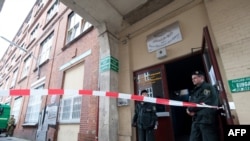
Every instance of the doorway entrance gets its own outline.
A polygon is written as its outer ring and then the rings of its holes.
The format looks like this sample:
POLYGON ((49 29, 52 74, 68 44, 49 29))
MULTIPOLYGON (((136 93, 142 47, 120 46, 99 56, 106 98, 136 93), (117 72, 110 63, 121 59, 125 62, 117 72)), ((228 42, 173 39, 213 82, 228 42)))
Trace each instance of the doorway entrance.
MULTIPOLYGON (((183 101, 188 102, 189 98, 189 94, 190 92, 193 88, 192 80, 191 79, 191 75, 193 71, 198 70, 204 71, 204 66, 202 61, 202 57, 201 53, 197 54, 193 54, 180 59, 176 60, 173 62, 165 64, 166 72, 166 77, 169 94, 170 99, 173 100, 183 101)), ((189 139, 191 123, 192 118, 187 114, 186 113, 186 107, 171 106, 171 114, 172 123, 174 134, 175 141, 189 141, 189 139)))
MULTIPOLYGON (((222 79, 217 62, 211 39, 207 27, 204 27, 203 32, 202 44, 200 50, 191 54, 169 62, 147 68, 134 72, 134 76, 135 92, 138 93, 143 89, 147 89, 149 92, 151 97, 163 98, 181 101, 188 101, 190 92, 194 87, 192 83, 191 76, 192 72, 196 70, 202 70, 205 74, 205 80, 210 83, 217 88, 220 99, 220 106, 223 106, 224 109, 220 111, 222 113, 218 117, 220 129, 220 138, 222 141, 224 140, 223 135, 224 126, 228 124, 233 124, 233 122, 226 94, 222 79)), ((186 107, 182 107, 163 105, 156 105, 158 119, 159 125, 155 133, 156 137, 156 141, 188 141, 190 133, 191 125, 191 117, 186 114, 186 107)))

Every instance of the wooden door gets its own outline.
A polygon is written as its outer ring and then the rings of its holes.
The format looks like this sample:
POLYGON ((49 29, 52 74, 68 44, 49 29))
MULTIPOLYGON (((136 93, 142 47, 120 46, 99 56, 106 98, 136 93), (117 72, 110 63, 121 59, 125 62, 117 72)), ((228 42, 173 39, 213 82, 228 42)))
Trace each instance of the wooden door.
POLYGON ((216 87, 219 93, 220 101, 222 107, 223 105, 224 109, 222 109, 220 114, 218 118, 219 118, 221 130, 221 140, 223 140, 223 126, 224 128, 226 124, 227 125, 233 124, 233 120, 231 114, 229 106, 228 101, 224 87, 221 75, 216 58, 214 50, 212 43, 211 36, 210 38, 208 27, 204 27, 203 32, 202 49, 203 59, 205 66, 205 70, 208 77, 208 81, 216 87))
MULTIPOLYGON (((166 77, 164 65, 158 65, 160 66, 156 66, 138 71, 134 73, 134 77, 135 91, 136 94, 140 94, 141 90, 145 89, 147 90, 150 97, 161 98, 169 98, 168 94, 167 93, 166 77)), ((169 114, 170 112, 170 107, 168 106, 158 104, 156 105, 158 120, 159 124, 157 129, 155 130, 155 134, 156 140, 154 141, 174 141, 172 124, 171 119, 169 114)))

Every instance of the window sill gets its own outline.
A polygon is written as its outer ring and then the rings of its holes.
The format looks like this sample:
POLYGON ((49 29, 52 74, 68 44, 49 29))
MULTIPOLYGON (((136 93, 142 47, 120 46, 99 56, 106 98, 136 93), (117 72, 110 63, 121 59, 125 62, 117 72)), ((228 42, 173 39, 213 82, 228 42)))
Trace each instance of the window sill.
POLYGON ((34 17, 36 17, 44 6, 44 4, 40 5, 38 9, 35 13, 34 17))
POLYGON ((19 83, 26 79, 27 77, 28 76, 24 76, 23 78, 18 81, 18 83, 19 83))
POLYGON ((26 49, 28 49, 32 43, 37 39, 35 38, 33 38, 29 44, 28 44, 26 49))
POLYGON ((65 121, 60 120, 59 123, 60 124, 79 124, 80 122, 80 120, 69 120, 67 121, 63 120, 65 121))
MULTIPOLYGON (((93 26, 90 27, 86 30, 83 32, 78 36, 69 42, 68 43, 67 42, 65 46, 61 48, 62 51, 66 50, 68 48, 79 39, 85 35, 93 29, 93 26)), ((67 38, 67 37, 66 36, 66 38, 67 38)))
POLYGON ((24 127, 37 127, 38 123, 25 123, 21 125, 24 127))
POLYGON ((58 12, 56 12, 46 23, 43 27, 42 30, 44 30, 47 26, 48 28, 48 25, 52 22, 53 18, 54 20, 55 18, 58 14, 58 12))

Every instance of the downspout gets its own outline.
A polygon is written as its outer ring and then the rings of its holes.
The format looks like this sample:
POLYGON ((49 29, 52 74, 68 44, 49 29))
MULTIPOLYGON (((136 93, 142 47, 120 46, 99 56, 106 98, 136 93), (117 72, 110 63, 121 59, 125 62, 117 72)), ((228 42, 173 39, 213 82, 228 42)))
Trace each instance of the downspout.
POLYGON ((97 97, 97 114, 96 119, 97 123, 96 128, 96 136, 95 134, 96 138, 95 136, 95 141, 98 141, 99 140, 98 135, 99 131, 98 133, 99 129, 99 97, 97 97))
MULTIPOLYGON (((54 134, 53 136, 53 140, 57 140, 58 131, 57 128, 58 130, 58 125, 57 120, 58 122, 59 108, 60 107, 58 107, 56 121, 55 129, 56 129, 54 134)), ((57 35, 54 37, 56 37, 55 41, 55 45, 57 45, 59 31, 60 23, 62 19, 62 18, 58 20, 57 35)), ((53 69, 50 69, 49 77, 48 86, 47 84, 48 88, 49 88, 51 80, 52 70, 53 69)), ((54 48, 53 57, 53 58, 49 60, 52 60, 51 65, 53 67, 56 49, 57 48, 54 48)), ((46 97, 45 103, 45 107, 47 106, 48 94, 46 97)), ((58 106, 59 106, 60 104, 60 100, 62 96, 60 94, 59 99, 58 106)), ((48 129, 47 131, 49 131, 48 129)))
MULTIPOLYGON (((99 135, 98 137, 99 131, 99 103, 100 99, 98 95, 97 100, 97 110, 96 123, 97 121, 96 130, 96 134, 95 141, 98 141, 99 139, 99 135)), ((98 67, 99 70, 98 75, 98 89, 100 92, 100 68, 98 67)))

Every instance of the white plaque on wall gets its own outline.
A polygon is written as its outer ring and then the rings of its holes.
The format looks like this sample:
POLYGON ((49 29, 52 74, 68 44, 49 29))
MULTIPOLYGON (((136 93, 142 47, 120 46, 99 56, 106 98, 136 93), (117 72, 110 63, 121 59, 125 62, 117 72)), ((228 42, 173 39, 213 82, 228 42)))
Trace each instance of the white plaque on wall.
POLYGON ((147 42, 148 52, 152 52, 157 50, 163 48, 180 41, 182 40, 182 36, 180 30, 179 22, 174 22, 174 23, 163 28, 151 34, 147 37, 147 42))

